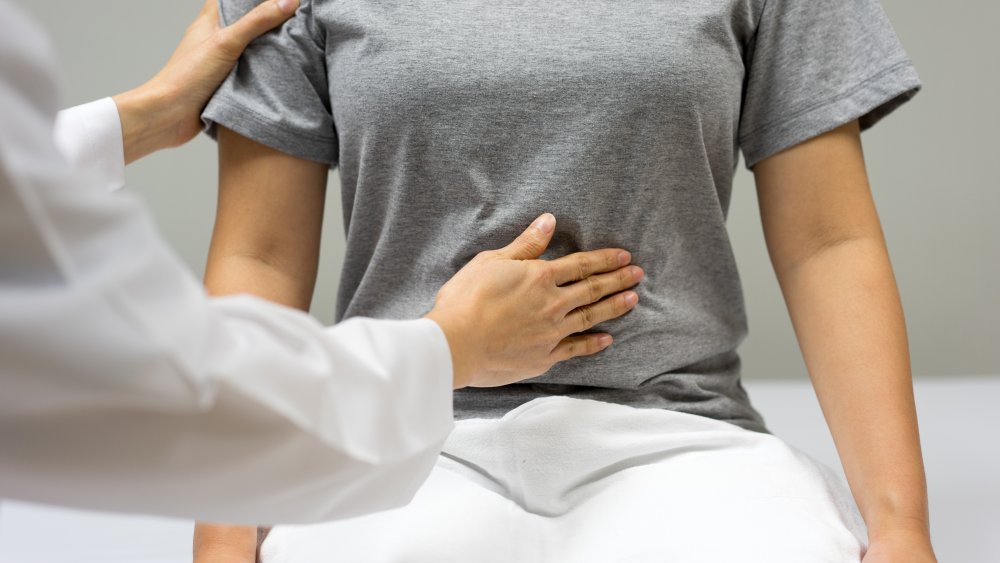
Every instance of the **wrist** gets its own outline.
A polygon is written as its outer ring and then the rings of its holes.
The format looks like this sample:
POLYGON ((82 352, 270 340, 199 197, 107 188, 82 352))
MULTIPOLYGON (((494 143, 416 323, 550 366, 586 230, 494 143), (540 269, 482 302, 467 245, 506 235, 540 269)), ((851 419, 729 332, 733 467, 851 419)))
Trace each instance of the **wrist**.
POLYGON ((173 135, 173 125, 169 111, 170 105, 169 96, 147 84, 112 97, 118 109, 121 123, 124 157, 126 165, 162 149, 174 146, 173 135))
POLYGON ((885 531, 905 530, 912 531, 920 531, 929 534, 929 516, 926 492, 926 486, 921 479, 905 486, 885 487, 878 490, 876 494, 862 500, 860 507, 870 536, 885 531))
POLYGON ((458 389, 466 387, 472 382, 475 371, 474 353, 471 352, 471 345, 468 338, 468 331, 454 323, 448 315, 432 310, 423 317, 435 322, 441 329, 446 338, 451 355, 453 371, 453 389, 458 389))
POLYGON ((895 515, 883 515, 867 524, 868 534, 871 541, 877 541, 882 538, 904 535, 915 538, 930 538, 929 524, 926 518, 919 516, 895 515))

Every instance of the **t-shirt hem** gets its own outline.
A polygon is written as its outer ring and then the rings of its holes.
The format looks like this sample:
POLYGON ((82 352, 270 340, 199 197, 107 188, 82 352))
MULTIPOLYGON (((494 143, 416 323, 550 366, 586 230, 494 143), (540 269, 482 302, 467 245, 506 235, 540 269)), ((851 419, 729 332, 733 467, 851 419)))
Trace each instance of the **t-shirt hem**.
POLYGON ((295 131, 277 122, 269 120, 239 105, 236 101, 217 94, 201 116, 205 127, 204 131, 213 139, 217 139, 217 125, 221 125, 243 136, 289 155, 325 164, 332 168, 337 165, 337 156, 335 152, 336 139, 322 140, 301 131, 295 131))
POLYGON ((740 143, 743 148, 747 169, 751 169, 760 161, 781 151, 854 120, 860 120, 861 131, 866 130, 914 96, 921 89, 921 83, 914 67, 908 59, 895 64, 828 100, 796 114, 786 120, 766 125, 741 136, 740 143))
POLYGON ((611 388, 584 386, 558 386, 558 390, 550 390, 544 385, 520 383, 497 388, 466 388, 455 391, 453 411, 455 420, 478 419, 500 419, 513 410, 537 398, 551 396, 565 396, 623 405, 639 408, 658 408, 702 416, 729 423, 744 429, 767 434, 771 433, 761 415, 748 401, 735 397, 718 394, 711 400, 688 401, 676 400, 652 390, 640 388, 611 388))

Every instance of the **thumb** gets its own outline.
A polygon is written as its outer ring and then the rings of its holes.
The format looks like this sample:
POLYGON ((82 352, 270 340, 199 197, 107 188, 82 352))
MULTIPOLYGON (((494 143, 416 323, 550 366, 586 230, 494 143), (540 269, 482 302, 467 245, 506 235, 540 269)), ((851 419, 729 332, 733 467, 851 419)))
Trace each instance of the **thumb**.
POLYGON ((501 255, 507 258, 517 260, 526 260, 539 258, 545 250, 550 242, 553 235, 556 222, 555 217, 550 213, 545 213, 537 218, 528 228, 511 243, 499 251, 501 255))
POLYGON ((266 0, 223 31, 230 34, 230 41, 236 44, 241 51, 256 38, 281 24, 294 15, 299 5, 299 0, 266 0))

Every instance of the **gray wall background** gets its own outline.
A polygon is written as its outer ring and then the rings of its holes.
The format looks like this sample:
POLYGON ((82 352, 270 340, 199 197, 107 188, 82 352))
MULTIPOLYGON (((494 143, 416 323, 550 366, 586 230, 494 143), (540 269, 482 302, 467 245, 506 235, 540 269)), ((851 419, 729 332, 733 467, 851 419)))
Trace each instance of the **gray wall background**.
MULTIPOLYGON (((1000 3, 982 0, 951 3, 904 0, 883 0, 883 4, 926 86, 916 98, 863 136, 870 177, 906 313, 915 376, 1000 374, 1000 221, 1000 181, 995 171, 1000 143, 996 137, 1000 124, 1000 73, 996 72, 995 22, 1000 20, 1000 3)), ((34 2, 19 0, 52 34, 65 73, 63 104, 74 105, 132 88, 152 76, 166 60, 202 3, 198 0, 143 1, 105 0, 34 2)), ((750 335, 741 349, 746 378, 803 378, 807 374, 763 243, 752 176, 742 169, 735 184, 729 224, 746 295, 750 335)), ((202 274, 215 211, 216 160, 214 143, 203 136, 183 148, 160 153, 128 168, 128 187, 149 203, 167 239, 198 276, 202 274)), ((338 176, 334 171, 328 196, 321 267, 312 312, 320 319, 331 323, 344 242, 338 176)))

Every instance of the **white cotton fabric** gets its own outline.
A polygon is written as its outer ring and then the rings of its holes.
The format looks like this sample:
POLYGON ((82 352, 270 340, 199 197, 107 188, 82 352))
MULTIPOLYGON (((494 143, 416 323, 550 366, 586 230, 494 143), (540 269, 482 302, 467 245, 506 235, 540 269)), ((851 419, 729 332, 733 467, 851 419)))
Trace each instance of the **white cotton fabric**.
POLYGON ((123 137, 120 116, 116 105, 112 98, 108 97, 60 111, 55 118, 54 137, 57 146, 75 170, 99 178, 106 188, 112 191, 125 187, 125 170, 123 137))
POLYGON ((19 8, 0 0, 0 253, 0 497, 96 509, 146 513, 233 523, 312 522, 400 506, 408 502, 429 472, 452 425, 452 360, 445 335, 432 320, 397 321, 359 318, 328 328, 304 313, 249 296, 209 299, 196 279, 161 238, 146 208, 129 193, 107 193, 124 166, 117 112, 110 100, 63 114, 57 132, 54 125, 57 103, 52 50, 46 37, 19 8), (118 166, 85 166, 116 161, 118 166))
POLYGON ((563 397, 547 397, 530 401, 499 419, 469 419, 458 422, 431 476, 408 507, 334 523, 274 528, 261 547, 261 563, 546 563, 681 562, 854 563, 860 561, 867 544, 865 525, 845 483, 829 468, 776 437, 698 415, 563 397))

